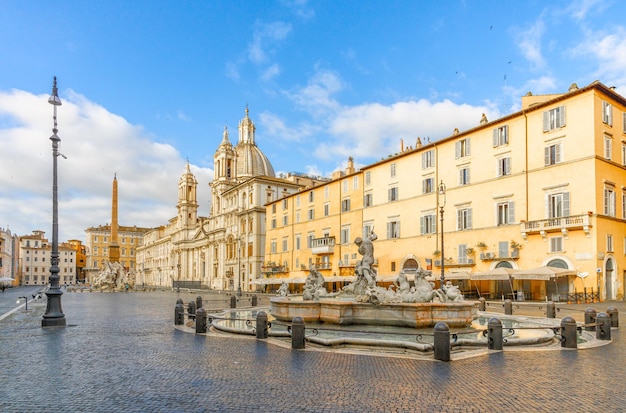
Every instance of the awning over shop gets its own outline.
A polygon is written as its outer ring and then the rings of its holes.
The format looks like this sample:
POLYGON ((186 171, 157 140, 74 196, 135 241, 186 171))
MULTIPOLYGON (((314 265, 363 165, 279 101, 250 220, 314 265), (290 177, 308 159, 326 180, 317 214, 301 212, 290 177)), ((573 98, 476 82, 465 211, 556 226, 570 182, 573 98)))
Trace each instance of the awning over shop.
POLYGON ((514 278, 520 280, 542 280, 547 281, 554 278, 565 276, 576 276, 577 272, 573 270, 565 269, 561 268, 551 267, 543 266, 545 267, 538 267, 525 270, 519 270, 515 273, 514 278))
MULTIPOLYGON (((289 284, 303 284, 306 282, 306 278, 298 277, 300 278, 291 278, 283 277, 279 278, 278 277, 274 278, 254 279, 251 284, 260 285, 280 285, 284 280, 289 284)), ((333 276, 331 277, 325 277, 325 282, 350 282, 354 281, 355 277, 353 276, 333 276)))
MULTIPOLYGON (((471 274, 466 272, 460 271, 462 272, 454 272, 446 273, 444 276, 445 280, 466 280, 470 279, 471 275, 471 274)), ((433 274, 424 278, 428 281, 436 281, 440 280, 440 275, 433 274)))
POLYGON ((474 281, 488 280, 505 281, 510 280, 511 277, 515 278, 515 276, 519 271, 509 268, 503 267, 499 267, 491 270, 480 272, 474 273, 470 275, 470 279, 474 281))

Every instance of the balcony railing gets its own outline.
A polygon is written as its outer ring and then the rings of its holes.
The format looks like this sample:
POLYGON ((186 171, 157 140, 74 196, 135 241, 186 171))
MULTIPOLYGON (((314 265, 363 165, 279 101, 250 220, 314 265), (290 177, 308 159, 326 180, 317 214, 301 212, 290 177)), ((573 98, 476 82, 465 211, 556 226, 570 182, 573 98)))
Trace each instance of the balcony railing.
POLYGON ((521 223, 521 233, 524 238, 526 238, 528 234, 540 233, 544 238, 548 232, 562 232, 565 236, 569 230, 582 230, 589 236, 591 224, 591 214, 581 214, 583 215, 578 215, 563 217, 552 218, 541 220, 530 221, 521 223))
POLYGON ((323 237, 321 238, 315 238, 311 240, 311 250, 313 254, 332 254, 334 250, 335 242, 335 237, 323 237))
POLYGON ((271 264, 264 265, 261 267, 262 273, 269 275, 274 274, 283 273, 287 272, 287 267, 283 265, 277 265, 273 264, 269 263, 271 264))
MULTIPOLYGON (((455 261, 453 260, 455 259, 450 259, 446 258, 445 261, 445 266, 448 267, 470 267, 475 265, 475 263, 474 259, 466 258, 468 259, 462 259, 455 261)), ((434 261, 434 265, 437 267, 441 267, 441 259, 438 259, 434 261)))

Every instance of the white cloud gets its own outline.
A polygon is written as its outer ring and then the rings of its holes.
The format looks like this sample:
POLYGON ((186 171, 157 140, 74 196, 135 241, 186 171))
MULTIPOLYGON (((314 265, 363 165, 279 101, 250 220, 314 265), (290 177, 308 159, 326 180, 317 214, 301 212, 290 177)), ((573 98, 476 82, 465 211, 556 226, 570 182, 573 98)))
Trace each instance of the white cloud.
POLYGON ((433 103, 423 99, 418 101, 398 102, 390 105, 374 104, 365 104, 342 110, 331 123, 329 131, 335 138, 335 142, 320 144, 315 151, 315 155, 323 159, 339 156, 345 158, 352 156, 360 160, 369 159, 375 160, 400 151, 400 139, 404 140, 405 146, 415 146, 418 136, 424 142, 429 136, 432 141, 451 135, 455 127, 462 131, 478 125, 482 113, 486 113, 491 118, 498 117, 489 106, 477 107, 464 104, 459 105, 448 100, 433 103))
POLYGON ((305 138, 310 136, 317 131, 316 128, 308 124, 304 124, 297 127, 288 127, 282 119, 277 115, 270 112, 263 112, 259 114, 259 123, 264 134, 285 142, 300 142, 305 138))
POLYGON ((302 109, 315 117, 332 115, 332 113, 339 111, 341 106, 333 96, 344 88, 344 84, 339 75, 332 71, 326 70, 322 70, 318 68, 312 78, 309 80, 307 85, 298 89, 294 92, 286 92, 287 96, 302 109))
MULTIPOLYGON (((61 139, 60 150, 68 159, 58 158, 59 215, 59 240, 84 239, 84 230, 89 227, 109 223, 111 218, 111 195, 113 175, 117 174, 119 189, 119 224, 149 227, 165 224, 176 212, 174 203, 177 196, 177 182, 185 167, 185 162, 171 145, 155 142, 153 138, 140 127, 129 124, 126 120, 70 90, 61 98, 63 103, 58 109, 58 135, 61 139)), ((17 90, 0 91, 0 142, 3 149, 0 155, 0 208, 1 226, 9 226, 13 232, 22 235, 38 229, 43 230, 51 237, 52 196, 52 153, 50 137, 52 133, 52 106, 47 103, 48 96, 17 90)), ((211 169, 191 167, 200 185, 206 186, 212 177, 211 169)))
POLYGON ((518 49, 519 48, 522 54, 531 64, 535 70, 539 70, 545 68, 545 60, 542 54, 541 46, 541 42, 545 29, 545 25, 541 17, 537 21, 525 30, 518 32, 516 36, 518 49))
POLYGON ((255 64, 263 64, 270 58, 267 56, 273 54, 275 45, 286 38, 291 33, 292 29, 291 24, 279 21, 269 23, 263 23, 257 22, 253 34, 253 38, 248 47, 248 51, 247 55, 249 60, 255 64))
POLYGON ((576 56, 588 57, 590 56, 597 61, 597 69, 593 75, 598 79, 602 79, 602 82, 610 86, 614 86, 623 94, 626 89, 626 29, 620 26, 612 30, 610 34, 600 32, 596 33, 589 32, 587 35, 587 40, 574 49, 572 49, 572 54, 576 56))
POLYGON ((269 82, 281 73, 281 70, 280 65, 276 64, 272 64, 272 65, 265 69, 262 74, 261 76, 261 80, 265 82, 269 82))

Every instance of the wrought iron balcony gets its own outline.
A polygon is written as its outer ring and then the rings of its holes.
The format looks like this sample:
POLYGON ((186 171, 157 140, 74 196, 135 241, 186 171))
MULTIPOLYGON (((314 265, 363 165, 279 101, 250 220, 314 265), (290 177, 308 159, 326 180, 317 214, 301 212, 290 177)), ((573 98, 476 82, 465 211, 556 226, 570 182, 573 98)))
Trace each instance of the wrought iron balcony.
POLYGON ((521 231, 522 237, 526 238, 530 234, 540 233, 544 238, 550 232, 561 232, 564 236, 571 230, 583 230, 588 237, 590 235, 591 221, 591 213, 587 214, 577 215, 572 216, 552 218, 525 222, 521 222, 521 231))
POLYGON ((311 252, 314 254, 330 254, 334 253, 335 239, 334 235, 329 237, 315 238, 311 240, 311 252))
POLYGON ((283 273, 287 272, 287 267, 283 265, 278 265, 274 263, 268 263, 267 265, 263 265, 261 268, 262 273, 269 275, 274 274, 283 273))

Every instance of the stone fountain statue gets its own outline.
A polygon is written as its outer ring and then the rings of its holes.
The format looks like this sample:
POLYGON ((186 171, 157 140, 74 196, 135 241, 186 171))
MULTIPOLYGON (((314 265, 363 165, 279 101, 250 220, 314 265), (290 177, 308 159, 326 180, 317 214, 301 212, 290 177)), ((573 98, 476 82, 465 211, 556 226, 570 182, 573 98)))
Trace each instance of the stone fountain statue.
POLYGON ((122 291, 134 288, 135 284, 135 274, 131 272, 127 272, 124 268, 121 263, 105 261, 103 269, 94 277, 92 284, 92 288, 104 291, 122 291))
POLYGON ((327 296, 328 292, 325 287, 325 280, 322 274, 314 268, 312 266, 309 271, 309 274, 305 280, 305 284, 303 292, 303 300, 317 300, 321 297, 327 296))
POLYGON ((288 297, 290 293, 288 284, 286 281, 282 281, 281 285, 278 290, 277 295, 281 296, 282 297, 288 297))

